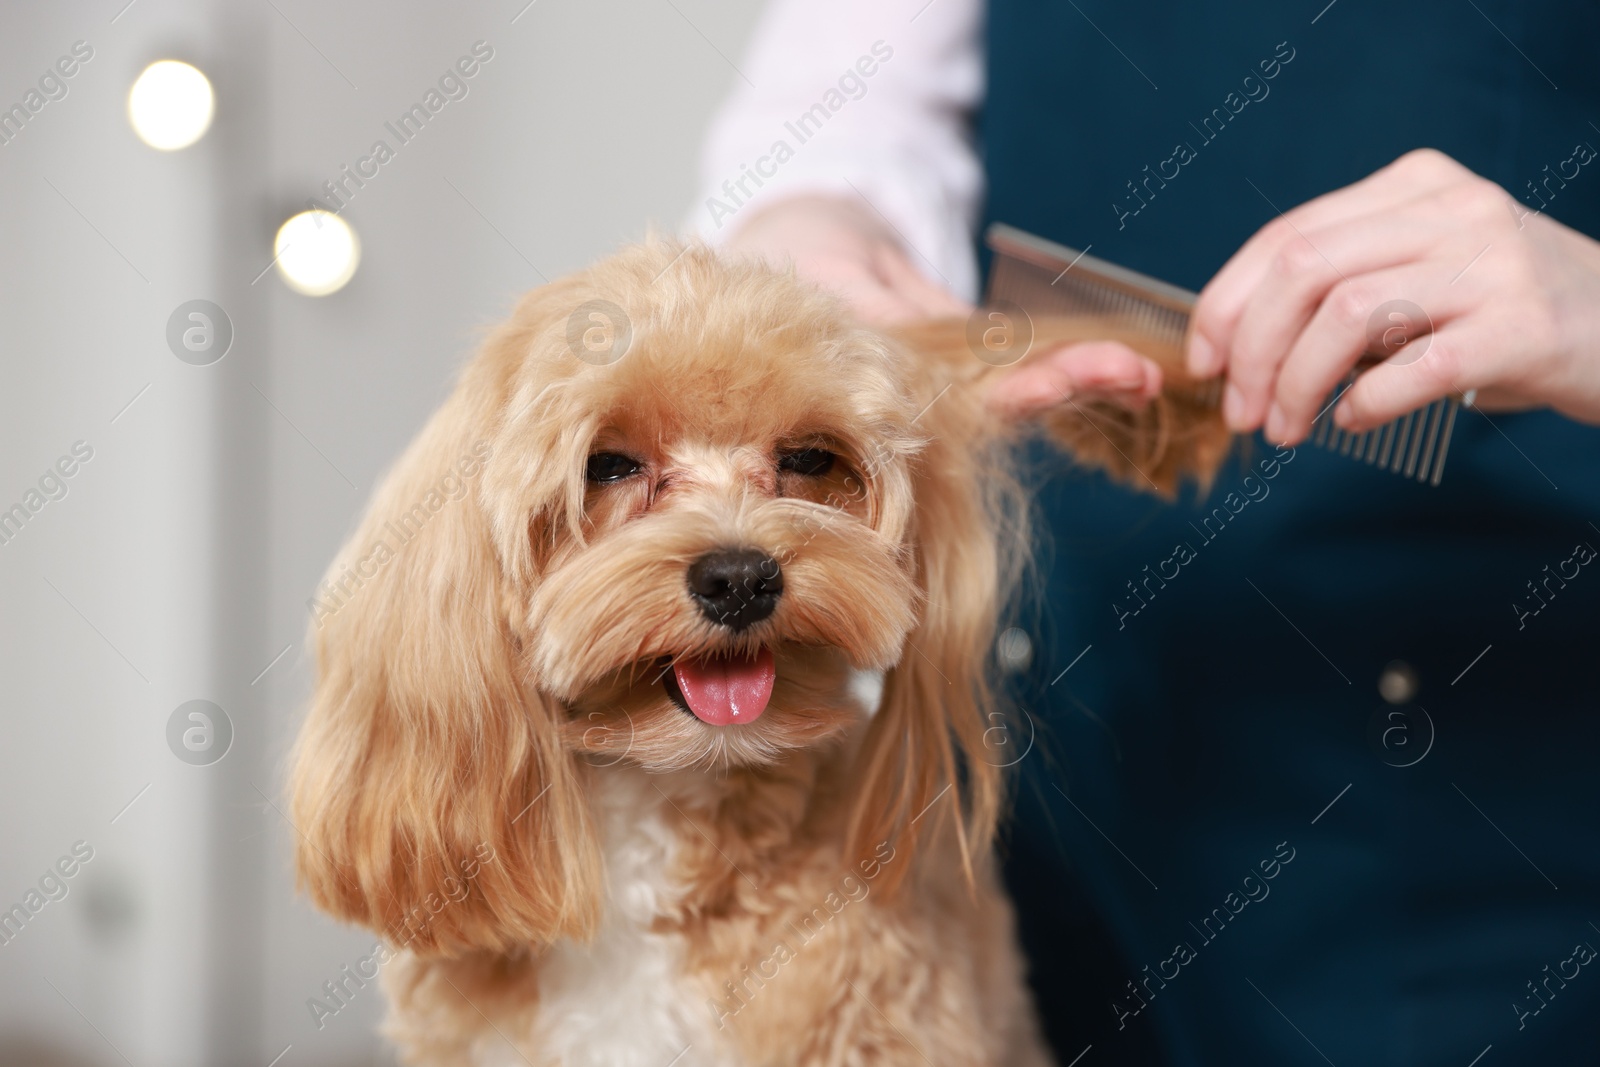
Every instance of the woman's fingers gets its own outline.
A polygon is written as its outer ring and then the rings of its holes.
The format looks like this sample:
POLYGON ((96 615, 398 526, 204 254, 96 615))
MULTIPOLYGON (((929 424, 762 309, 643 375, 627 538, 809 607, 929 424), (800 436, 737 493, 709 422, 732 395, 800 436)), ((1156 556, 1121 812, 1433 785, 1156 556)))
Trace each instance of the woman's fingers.
POLYGON ((1132 408, 1141 407, 1160 392, 1162 377, 1159 366, 1121 343, 1105 341, 1078 343, 1040 353, 1011 368, 992 382, 986 399, 992 409, 1014 417, 1028 417, 1050 408, 1089 397, 1108 399, 1132 408))
POLYGON ((895 246, 880 245, 877 254, 878 271, 888 288, 895 291, 920 310, 925 318, 967 317, 974 309, 943 286, 931 280, 912 263, 908 255, 895 246))
POLYGON ((1213 376, 1228 367, 1239 322, 1252 295, 1272 271, 1276 258, 1289 243, 1304 240, 1304 235, 1353 219, 1383 212, 1452 184, 1473 178, 1470 172, 1439 152, 1424 150, 1413 152, 1359 182, 1300 205, 1265 225, 1242 246, 1202 291, 1195 309, 1188 356, 1190 372, 1200 377, 1213 376))
POLYGON ((843 297, 864 321, 878 326, 922 318, 965 316, 971 309, 924 276, 908 259, 887 227, 854 200, 821 196, 801 196, 771 204, 743 222, 728 241, 728 248, 761 258, 779 267, 791 264, 800 276, 843 297))
POLYGON ((1294 342, 1277 375, 1264 429, 1270 441, 1294 444, 1305 437, 1346 374, 1368 353, 1386 357, 1391 368, 1418 362, 1434 341, 1433 333, 1471 311, 1472 291, 1452 288, 1436 260, 1353 277, 1334 286, 1294 342))
MULTIPOLYGON (((1453 235, 1447 218, 1420 205, 1407 210, 1362 217, 1312 233, 1284 246, 1276 257, 1273 268, 1250 297, 1238 325, 1228 363, 1228 380, 1233 392, 1224 414, 1235 431, 1253 430, 1267 419, 1287 357, 1335 292, 1345 301, 1364 277, 1421 260, 1453 235)), ((1417 297, 1417 292, 1394 292, 1393 297, 1417 297)))
POLYGON ((801 275, 840 295, 866 323, 884 326, 928 317, 918 302, 889 285, 876 273, 853 261, 841 260, 825 262, 796 263, 801 275))
POLYGON ((1487 385, 1497 376, 1489 369, 1497 343, 1488 330, 1470 321, 1459 321, 1415 342, 1421 349, 1412 359, 1386 362, 1361 375, 1341 399, 1331 415, 1338 426, 1350 432, 1364 432, 1447 396, 1458 395, 1487 385))

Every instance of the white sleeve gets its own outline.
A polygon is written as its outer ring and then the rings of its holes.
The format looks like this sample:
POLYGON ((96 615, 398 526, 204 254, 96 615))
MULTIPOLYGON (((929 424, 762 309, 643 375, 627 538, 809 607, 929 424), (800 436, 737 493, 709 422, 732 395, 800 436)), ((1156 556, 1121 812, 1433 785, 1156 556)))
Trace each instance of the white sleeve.
POLYGON ((803 194, 860 196, 901 235, 913 263, 963 297, 975 299, 977 282, 972 240, 983 176, 969 135, 971 116, 982 92, 981 0, 772 0, 757 26, 730 97, 713 120, 701 158, 701 195, 686 227, 714 244, 729 237, 752 207, 803 194))

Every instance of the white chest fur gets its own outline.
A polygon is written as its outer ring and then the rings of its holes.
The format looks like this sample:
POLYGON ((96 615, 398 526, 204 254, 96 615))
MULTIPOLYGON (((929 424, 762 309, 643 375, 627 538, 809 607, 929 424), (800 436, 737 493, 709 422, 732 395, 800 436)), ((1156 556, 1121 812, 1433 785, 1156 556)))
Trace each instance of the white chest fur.
POLYGON ((592 798, 606 863, 607 901, 598 935, 589 944, 560 943, 546 953, 539 970, 540 1003, 534 1047, 560 1067, 722 1067, 730 1062, 716 1035, 703 994, 690 987, 684 976, 684 948, 681 936, 654 932, 652 923, 679 891, 669 882, 677 841, 666 817, 672 808, 648 775, 621 764, 594 776, 592 798))

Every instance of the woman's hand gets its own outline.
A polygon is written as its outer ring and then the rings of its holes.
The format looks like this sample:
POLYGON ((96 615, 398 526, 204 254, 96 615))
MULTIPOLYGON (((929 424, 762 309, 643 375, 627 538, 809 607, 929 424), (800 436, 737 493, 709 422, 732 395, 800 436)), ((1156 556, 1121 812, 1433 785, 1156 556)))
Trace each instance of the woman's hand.
MULTIPOLYGON (((792 262, 800 276, 842 296, 864 321, 877 327, 919 319, 968 318, 975 308, 926 277, 908 257, 897 236, 868 206, 852 200, 823 197, 795 197, 767 207, 742 224, 726 244, 730 250, 755 255, 781 266, 792 262)), ((1025 417, 1066 402, 1092 396, 1139 408, 1160 391, 1160 368, 1122 344, 1105 342, 1073 345, 1035 354, 995 378, 987 399, 994 409, 1009 416, 1025 417)))
POLYGON ((1350 386, 1331 415, 1344 430, 1363 432, 1445 396, 1476 390, 1478 405, 1505 410, 1547 406, 1584 421, 1600 423, 1600 244, 1535 212, 1441 153, 1425 149, 1411 153, 1361 182, 1310 201, 1264 226, 1200 293, 1187 360, 1195 375, 1228 374, 1223 411, 1232 429, 1245 433, 1262 426, 1271 441, 1293 443, 1305 438, 1335 388, 1366 352, 1383 350, 1393 354, 1350 386))
POLYGON ((965 317, 972 311, 969 305, 927 278, 910 261, 893 231, 866 204, 841 198, 808 197, 786 199, 764 209, 739 226, 727 243, 729 250, 756 255, 780 267, 792 263, 800 276, 843 297, 864 321, 879 327, 917 319, 965 317))

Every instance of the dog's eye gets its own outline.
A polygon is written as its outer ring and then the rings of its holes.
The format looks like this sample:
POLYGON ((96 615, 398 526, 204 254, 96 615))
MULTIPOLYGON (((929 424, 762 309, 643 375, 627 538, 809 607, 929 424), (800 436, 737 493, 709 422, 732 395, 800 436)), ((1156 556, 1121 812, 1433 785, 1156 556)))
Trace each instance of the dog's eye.
POLYGON ((832 468, 837 457, 830 451, 819 448, 810 448, 785 454, 779 458, 779 469, 807 476, 821 476, 827 474, 832 468))
POLYGON ((589 482, 603 484, 614 482, 627 478, 639 472, 643 468, 639 462, 624 454, 609 452, 600 452, 589 456, 586 467, 586 477, 589 482))

